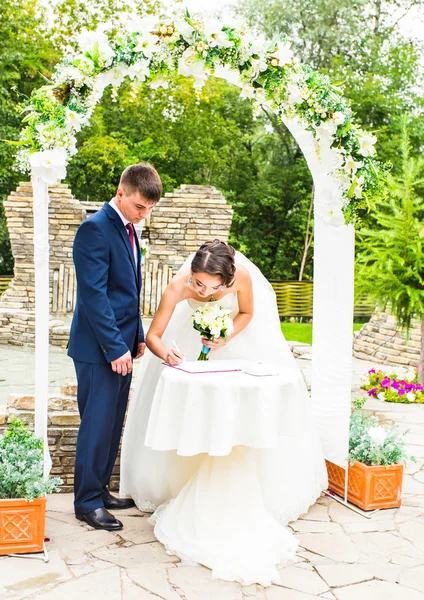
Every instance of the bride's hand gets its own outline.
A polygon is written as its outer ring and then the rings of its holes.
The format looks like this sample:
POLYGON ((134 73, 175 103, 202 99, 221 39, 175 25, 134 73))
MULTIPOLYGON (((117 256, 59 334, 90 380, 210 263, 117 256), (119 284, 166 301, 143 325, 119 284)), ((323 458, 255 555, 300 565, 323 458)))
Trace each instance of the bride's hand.
POLYGON ((175 349, 172 349, 167 352, 165 359, 166 362, 171 365, 178 365, 182 363, 184 359, 184 354, 175 349))
POLYGON ((208 339, 204 337, 201 338, 203 346, 209 347, 211 351, 215 351, 221 348, 226 345, 227 341, 223 338, 221 337, 211 340, 208 339))

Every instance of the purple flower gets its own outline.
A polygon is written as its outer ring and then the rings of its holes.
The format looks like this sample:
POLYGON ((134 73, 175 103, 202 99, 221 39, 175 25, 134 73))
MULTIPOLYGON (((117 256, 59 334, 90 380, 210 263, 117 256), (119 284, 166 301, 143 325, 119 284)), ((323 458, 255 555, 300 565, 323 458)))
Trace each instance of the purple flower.
POLYGON ((404 389, 398 389, 398 394, 401 396, 405 394, 406 393, 404 389))
POLYGON ((375 388, 370 389, 367 393, 369 396, 373 396, 376 397, 378 388, 375 387, 375 388))
POLYGON ((368 374, 375 374, 376 373, 375 369, 372 369, 368 371, 368 374))
POLYGON ((390 378, 386 376, 380 383, 381 387, 386 388, 390 387, 391 382, 390 378))
POLYGON ((391 387, 396 390, 399 390, 400 386, 398 382, 397 381, 393 381, 391 384, 391 387))

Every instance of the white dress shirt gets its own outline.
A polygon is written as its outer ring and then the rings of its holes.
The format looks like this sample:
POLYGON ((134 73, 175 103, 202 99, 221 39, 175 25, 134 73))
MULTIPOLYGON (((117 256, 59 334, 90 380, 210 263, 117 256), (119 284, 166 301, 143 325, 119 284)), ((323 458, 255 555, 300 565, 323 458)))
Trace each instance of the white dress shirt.
MULTIPOLYGON (((117 206, 114 199, 112 199, 109 203, 109 204, 117 213, 120 217, 125 227, 130 221, 127 220, 117 206)), ((135 239, 134 241, 134 256, 136 267, 138 264, 137 245, 135 239)), ((126 230, 128 235, 129 237, 129 232, 130 231, 126 230)), ((136 235, 135 231, 134 230, 134 235, 136 235)))

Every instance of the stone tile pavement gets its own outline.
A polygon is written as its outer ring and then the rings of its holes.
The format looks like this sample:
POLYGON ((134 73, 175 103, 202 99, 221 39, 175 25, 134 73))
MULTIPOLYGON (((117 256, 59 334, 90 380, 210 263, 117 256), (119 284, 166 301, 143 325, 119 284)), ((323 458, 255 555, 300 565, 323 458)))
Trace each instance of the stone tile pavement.
MULTIPOLYGON (((404 480, 404 499, 402 508, 377 512, 367 519, 323 495, 299 520, 288 525, 299 539, 300 546, 295 560, 281 568, 281 585, 264 588, 258 585, 244 587, 236 583, 212 580, 208 569, 201 566, 190 566, 169 555, 155 539, 146 514, 134 509, 120 512, 125 528, 116 533, 93 530, 73 517, 71 494, 56 494, 49 497, 46 525, 47 547, 50 558, 48 564, 36 559, 0 557, 0 600, 92 600, 101 599, 122 600, 278 600, 311 600, 316 597, 331 600, 424 600, 424 406, 387 404, 371 398, 364 407, 387 422, 394 422, 409 431, 406 438, 411 452, 417 457, 417 462, 406 469, 404 480)), ((372 364, 356 360, 353 390, 356 395, 361 376, 372 364)), ((310 368, 307 349, 303 347, 304 356, 298 360, 308 378, 310 368)))

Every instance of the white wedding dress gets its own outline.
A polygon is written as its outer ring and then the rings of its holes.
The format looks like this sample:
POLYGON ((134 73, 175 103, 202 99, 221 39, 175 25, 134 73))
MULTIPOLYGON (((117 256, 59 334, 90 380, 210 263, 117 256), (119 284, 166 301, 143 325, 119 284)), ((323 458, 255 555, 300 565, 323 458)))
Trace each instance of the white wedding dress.
MULTIPOLYGON (((318 434, 310 412, 309 395, 303 381, 300 389, 297 418, 301 416, 302 428, 294 427, 290 435, 281 435, 278 448, 254 449, 237 446, 228 456, 212 457, 206 455, 180 456, 174 451, 155 451, 144 445, 153 396, 163 367, 162 361, 147 350, 139 371, 129 407, 121 450, 121 497, 132 497, 141 511, 154 512, 155 534, 171 553, 178 555, 184 561, 203 564, 212 569, 213 577, 238 581, 246 585, 256 582, 266 586, 279 581, 278 566, 294 557, 297 546, 296 537, 284 526, 306 512, 327 485, 326 467, 318 434)), ((237 251, 236 262, 247 268, 252 278, 254 301, 254 315, 250 323, 225 346, 211 355, 210 360, 239 359, 260 360, 298 369, 295 360, 281 331, 275 296, 272 287, 254 264, 237 251)), ((191 299, 178 304, 163 336, 164 343, 170 348, 174 339, 188 360, 196 360, 201 348, 200 335, 192 326, 191 315, 201 303, 191 299)), ((238 313, 237 294, 230 293, 216 302, 232 311, 232 318, 238 313)))

